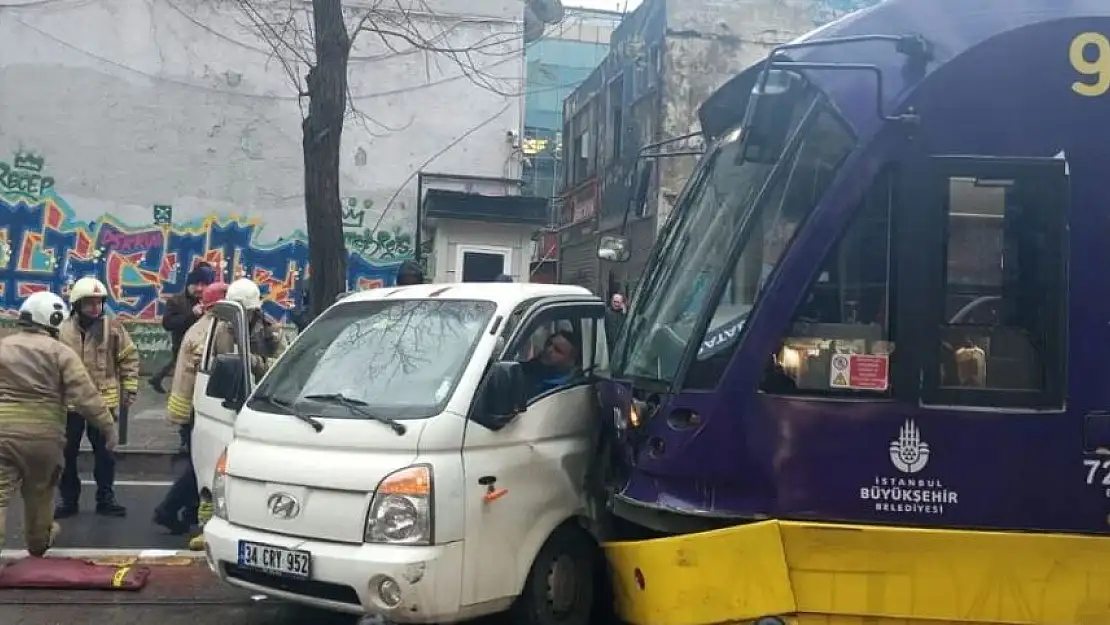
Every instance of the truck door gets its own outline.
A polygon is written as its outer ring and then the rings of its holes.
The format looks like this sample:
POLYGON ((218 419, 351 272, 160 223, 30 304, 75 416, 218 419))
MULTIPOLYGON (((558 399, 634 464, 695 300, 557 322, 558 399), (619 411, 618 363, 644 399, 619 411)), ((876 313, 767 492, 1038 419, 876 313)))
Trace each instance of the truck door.
POLYGON ((238 406, 228 405, 224 400, 208 395, 208 388, 214 364, 218 357, 238 357, 246 374, 242 377, 244 386, 243 397, 247 397, 253 389, 255 382, 250 374, 250 350, 244 309, 237 302, 223 301, 212 307, 206 348, 199 367, 193 394, 194 428, 192 433, 191 456, 201 492, 210 491, 213 474, 218 459, 226 446, 231 442, 238 406))
POLYGON ((463 449, 466 538, 463 583, 463 603, 469 605, 518 595, 535 557, 553 530, 567 519, 584 512, 583 481, 592 448, 595 400, 592 385, 595 367, 607 364, 604 334, 604 304, 597 299, 575 298, 544 298, 528 309, 508 340, 500 360, 526 361, 540 359, 552 363, 552 371, 566 365, 566 376, 551 375, 544 379, 526 376, 531 396, 526 411, 497 432, 472 420, 467 423, 463 449))

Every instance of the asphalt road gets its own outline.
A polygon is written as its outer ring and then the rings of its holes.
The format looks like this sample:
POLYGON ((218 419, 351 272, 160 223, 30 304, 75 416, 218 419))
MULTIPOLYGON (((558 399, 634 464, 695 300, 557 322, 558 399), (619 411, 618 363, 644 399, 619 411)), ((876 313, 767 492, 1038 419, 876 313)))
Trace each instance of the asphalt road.
MULTIPOLYGON (((148 586, 137 592, 75 591, 27 591, 0 589, 0 625, 141 625, 325 625, 368 625, 379 622, 308 609, 244 591, 218 582, 202 559, 191 564, 172 566, 153 566, 148 586)), ((152 511, 165 494, 172 477, 167 471, 126 475, 117 480, 117 499, 130 510, 126 518, 103 517, 95 514, 94 486, 90 481, 84 484, 80 515, 60 521, 62 529, 56 549, 178 551, 186 549, 187 537, 170 535, 151 521, 152 511)), ((18 499, 8 513, 6 551, 23 550, 22 506, 18 499)), ((515 625, 500 617, 477 621, 474 625, 515 625)))
MULTIPOLYGON (((82 512, 74 517, 59 521, 62 529, 56 548, 104 549, 186 549, 188 537, 171 535, 151 522, 154 507, 159 504, 170 484, 166 476, 156 476, 161 479, 139 480, 117 480, 116 491, 118 501, 128 508, 129 516, 122 518, 105 517, 95 514, 94 484, 83 484, 81 502, 82 512)), ((4 549, 21 550, 25 548, 23 540, 23 515, 22 502, 18 501, 9 510, 7 522, 7 543, 4 549)))

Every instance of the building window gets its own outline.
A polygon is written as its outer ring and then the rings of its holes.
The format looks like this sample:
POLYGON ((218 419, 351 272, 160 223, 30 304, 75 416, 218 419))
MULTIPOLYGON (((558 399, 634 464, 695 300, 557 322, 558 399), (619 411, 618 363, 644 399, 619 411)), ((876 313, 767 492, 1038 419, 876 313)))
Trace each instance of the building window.
POLYGON ((611 149, 611 162, 619 162, 622 157, 622 147, 624 131, 623 106, 623 79, 619 78, 610 85, 609 94, 610 116, 609 121, 612 140, 611 149))

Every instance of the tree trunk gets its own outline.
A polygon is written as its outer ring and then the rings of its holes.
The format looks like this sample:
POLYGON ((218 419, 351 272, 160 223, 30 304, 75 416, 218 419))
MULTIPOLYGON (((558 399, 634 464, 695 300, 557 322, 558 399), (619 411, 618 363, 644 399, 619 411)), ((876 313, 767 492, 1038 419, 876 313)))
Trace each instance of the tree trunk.
POLYGON ((347 253, 344 242, 339 184, 339 165, 341 137, 346 109, 347 75, 350 42, 343 16, 341 0, 312 0, 315 31, 315 66, 310 69, 306 81, 309 100, 308 114, 302 124, 305 185, 305 206, 311 276, 310 310, 314 317, 334 302, 336 297, 347 289, 347 253))

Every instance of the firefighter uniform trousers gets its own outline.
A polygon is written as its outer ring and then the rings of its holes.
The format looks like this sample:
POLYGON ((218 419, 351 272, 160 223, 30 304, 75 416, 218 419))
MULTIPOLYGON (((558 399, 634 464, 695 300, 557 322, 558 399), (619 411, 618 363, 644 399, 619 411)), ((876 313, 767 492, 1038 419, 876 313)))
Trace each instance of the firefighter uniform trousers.
POLYGON ((51 545, 58 526, 53 521, 53 491, 60 479, 65 441, 64 427, 67 405, 72 406, 93 424, 109 433, 114 427, 112 418, 101 396, 76 353, 43 331, 28 328, 0 340, 0 548, 4 541, 7 508, 18 494, 24 499, 26 546, 31 555, 41 556, 51 545))
POLYGON ((27 550, 31 555, 42 556, 51 545, 56 527, 53 522, 54 492, 62 471, 63 437, 57 432, 26 426, 19 428, 5 428, 0 431, 0 549, 5 545, 7 509, 17 494, 22 497, 24 506, 24 531, 27 550))

